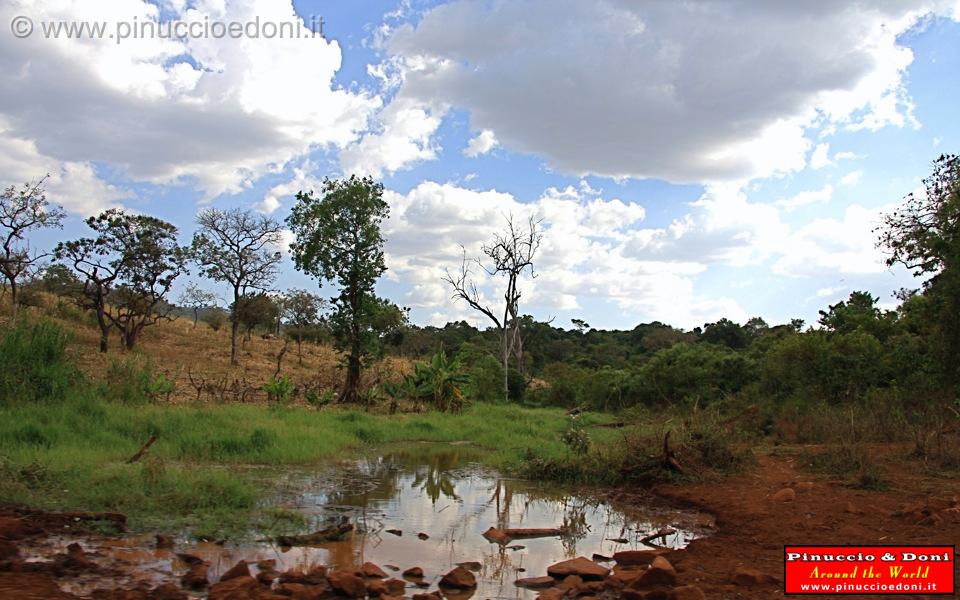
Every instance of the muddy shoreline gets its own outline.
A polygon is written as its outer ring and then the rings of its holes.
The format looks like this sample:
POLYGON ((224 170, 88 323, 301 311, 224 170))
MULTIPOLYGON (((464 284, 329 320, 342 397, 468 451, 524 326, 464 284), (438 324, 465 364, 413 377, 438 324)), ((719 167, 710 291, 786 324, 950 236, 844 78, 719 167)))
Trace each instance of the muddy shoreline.
MULTIPOLYGON (((791 456, 759 456, 756 465, 741 474, 702 484, 657 486, 652 495, 673 507, 701 510, 714 516, 717 524, 711 535, 694 540, 684 549, 652 553, 637 565, 623 565, 594 556, 608 573, 601 582, 556 576, 553 584, 538 592, 544 600, 578 597, 642 599, 702 597, 755 599, 782 598, 783 544, 955 544, 960 538, 960 481, 933 476, 905 464, 890 464, 891 489, 877 492, 853 489, 839 481, 816 479, 803 472, 791 456), (661 554, 676 574, 668 583, 642 586, 630 583, 645 571, 655 554, 661 554)), ((330 572, 306 565, 280 573, 267 560, 245 566, 221 565, 211 570, 205 559, 178 552, 178 548, 157 548, 157 541, 143 537, 141 550, 173 564, 176 576, 165 581, 155 576, 140 578, 98 551, 88 552, 105 530, 124 528, 122 514, 53 513, 0 507, 0 598, 71 600, 86 598, 113 600, 184 600, 188 598, 236 599, 333 598, 367 594, 387 599, 402 596, 435 600, 436 578, 429 582, 404 579, 400 571, 417 565, 385 566, 384 577, 366 578, 363 573, 330 572), (87 591, 80 595, 71 592, 80 580, 87 591), (375 582, 393 581, 389 590, 375 582), (237 568, 241 575, 222 580, 237 568), (65 547, 65 538, 80 541, 65 547), (350 579, 360 575, 360 584, 350 579)), ((649 506, 650 492, 621 487, 608 495, 615 503, 649 506)), ((445 597, 461 600, 472 597, 471 588, 452 589, 441 588, 445 597)), ((547 574, 527 571, 519 578, 542 579, 547 574)))

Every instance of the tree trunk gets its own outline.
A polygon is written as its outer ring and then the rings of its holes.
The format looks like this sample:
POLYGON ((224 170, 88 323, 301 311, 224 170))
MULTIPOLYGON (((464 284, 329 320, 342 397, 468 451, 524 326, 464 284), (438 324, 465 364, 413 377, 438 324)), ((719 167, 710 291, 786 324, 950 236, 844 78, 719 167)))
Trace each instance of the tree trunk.
POLYGON ((509 350, 507 338, 507 332, 504 328, 501 332, 501 348, 503 368, 503 386, 505 402, 509 402, 509 350))
POLYGON ((343 393, 340 399, 341 403, 356 403, 358 400, 358 390, 360 382, 360 376, 361 366, 359 349, 359 345, 355 344, 348 359, 347 376, 343 393))
POLYGON ((234 313, 231 320, 231 365, 237 365, 237 340, 239 325, 236 319, 236 315, 234 313))
POLYGON ((12 307, 11 305, 11 321, 16 321, 18 312, 19 298, 19 293, 15 278, 10 280, 11 298, 12 307))
POLYGON ((303 365, 302 350, 302 337, 298 335, 297 338, 298 359, 298 363, 301 367, 303 365))
POLYGON ((195 307, 193 310, 194 316, 193 328, 195 329, 197 327, 198 321, 198 313, 199 309, 195 307))
POLYGON ((135 346, 137 334, 138 333, 137 329, 134 325, 129 331, 124 331, 123 336, 125 347, 127 351, 133 350, 135 346))
POLYGON ((97 306, 96 308, 98 323, 100 330, 100 338, 99 351, 102 353, 107 353, 108 351, 109 333, 111 326, 107 321, 105 314, 104 301, 102 294, 97 297, 97 306))

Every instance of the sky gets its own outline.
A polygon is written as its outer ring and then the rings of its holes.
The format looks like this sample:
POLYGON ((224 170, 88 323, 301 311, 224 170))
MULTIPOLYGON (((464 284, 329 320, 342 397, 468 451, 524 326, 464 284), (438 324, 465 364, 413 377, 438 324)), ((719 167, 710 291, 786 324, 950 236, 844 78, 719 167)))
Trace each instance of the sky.
MULTIPOLYGON (((387 267, 377 292, 410 309, 412 322, 423 325, 463 319, 485 326, 481 316, 453 300, 443 273, 459 267, 463 249, 473 257, 508 217, 539 219, 544 236, 535 261, 535 277, 522 281, 521 311, 568 329, 574 317, 598 328, 626 328, 656 320, 687 329, 725 317, 741 322, 758 315, 774 325, 798 317, 814 323, 820 310, 857 290, 871 291, 885 308, 895 307, 894 291, 921 283, 901 268, 887 269, 875 230, 882 215, 921 186, 937 155, 960 151, 956 98, 960 97, 960 0, 787 1, 709 0, 680 3, 636 0, 84 0, 5 0, 0 9, 0 178, 5 187, 49 174, 46 190, 70 214, 63 231, 38 232, 30 241, 36 249, 85 234, 84 218, 110 207, 152 214, 174 223, 187 244, 201 209, 241 207, 285 220, 298 192, 318 189, 323 178, 370 174, 384 183, 391 214, 383 226, 387 267), (66 35, 59 24, 102 24, 102 35, 66 35), (243 27, 239 35, 222 34, 232 21, 243 27), (176 23, 187 35, 170 37, 176 23)), ((287 260, 275 288, 319 289, 287 260)), ((496 307, 502 283, 475 274, 485 300, 496 307)), ((179 285, 195 280, 226 297, 226 290, 193 274, 179 285)))

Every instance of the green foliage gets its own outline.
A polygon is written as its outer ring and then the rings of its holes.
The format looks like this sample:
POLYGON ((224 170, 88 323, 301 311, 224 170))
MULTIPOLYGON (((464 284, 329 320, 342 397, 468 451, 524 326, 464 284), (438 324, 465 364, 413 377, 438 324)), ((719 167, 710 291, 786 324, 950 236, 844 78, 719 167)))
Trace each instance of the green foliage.
POLYGON ((305 401, 311 406, 318 408, 331 404, 334 396, 334 390, 325 390, 322 394, 317 392, 316 390, 308 390, 305 395, 305 401))
POLYGON ((176 388, 176 384, 165 375, 156 373, 150 360, 137 355, 130 355, 110 362, 103 381, 100 385, 100 391, 104 399, 116 403, 135 405, 169 399, 176 388))
POLYGON ((74 388, 79 380, 79 373, 69 362, 66 355, 67 337, 60 327, 48 321, 41 321, 31 324, 21 321, 0 329, 0 406, 18 402, 49 402, 63 399, 68 392, 74 388))
POLYGON ((470 383, 470 377, 464 370, 459 356, 450 359, 442 349, 433 355, 429 363, 419 363, 415 365, 414 373, 408 376, 398 384, 388 384, 383 387, 387 394, 396 399, 408 399, 429 402, 437 409, 444 412, 459 412, 465 407, 465 396, 464 391, 470 383))
POLYGON ((317 278, 322 282, 335 282, 339 288, 339 294, 331 300, 334 311, 329 320, 338 348, 349 351, 346 383, 341 401, 355 402, 359 389, 361 363, 363 358, 376 352, 380 341, 376 323, 383 311, 385 303, 374 295, 375 283, 386 269, 380 225, 389 213, 389 207, 383 199, 383 186, 372 179, 352 177, 344 180, 324 180, 322 190, 323 198, 315 198, 312 193, 297 193, 297 203, 286 221, 297 239, 291 246, 296 268, 317 278))
POLYGON ((267 394, 269 401, 284 404, 288 403, 291 399, 295 389, 294 385, 287 375, 273 378, 262 387, 267 394))
POLYGON ((580 420, 575 417, 572 417, 568 426, 561 436, 561 441, 573 452, 579 455, 583 455, 587 454, 590 448, 590 438, 588 433, 583 426, 580 420))
POLYGON ((279 308, 276 302, 266 292, 241 296, 231 307, 231 315, 248 335, 257 328, 273 331, 279 314, 279 308))
POLYGON ((227 314, 223 311, 216 308, 205 313, 202 319, 213 331, 220 331, 227 321, 227 314))

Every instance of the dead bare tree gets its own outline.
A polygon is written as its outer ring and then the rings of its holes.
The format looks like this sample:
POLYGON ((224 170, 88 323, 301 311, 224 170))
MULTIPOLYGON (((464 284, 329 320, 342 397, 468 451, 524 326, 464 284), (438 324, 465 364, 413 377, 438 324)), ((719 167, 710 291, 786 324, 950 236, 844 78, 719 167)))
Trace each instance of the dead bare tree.
POLYGON ((519 305, 522 294, 519 288, 519 281, 522 274, 528 270, 532 279, 536 277, 533 266, 533 260, 542 240, 539 220, 532 216, 527 219, 526 227, 517 227, 512 215, 507 215, 505 229, 495 234, 491 243, 481 247, 483 258, 468 258, 464 248, 462 261, 458 274, 452 274, 448 269, 443 280, 453 286, 453 299, 465 301, 470 307, 487 316, 494 324, 499 338, 503 373, 504 398, 509 399, 509 364, 512 355, 522 365, 523 342, 519 305), (492 277, 506 279, 502 310, 486 304, 471 274, 471 264, 476 264, 492 277))
POLYGON ((0 195, 0 273, 10 287, 12 306, 12 320, 16 320, 17 315, 19 287, 20 280, 29 275, 40 260, 49 254, 32 254, 24 235, 33 230, 49 227, 61 228, 65 214, 62 208, 50 205, 46 198, 43 185, 49 175, 36 181, 28 183, 18 190, 13 186, 6 188, 0 195))

